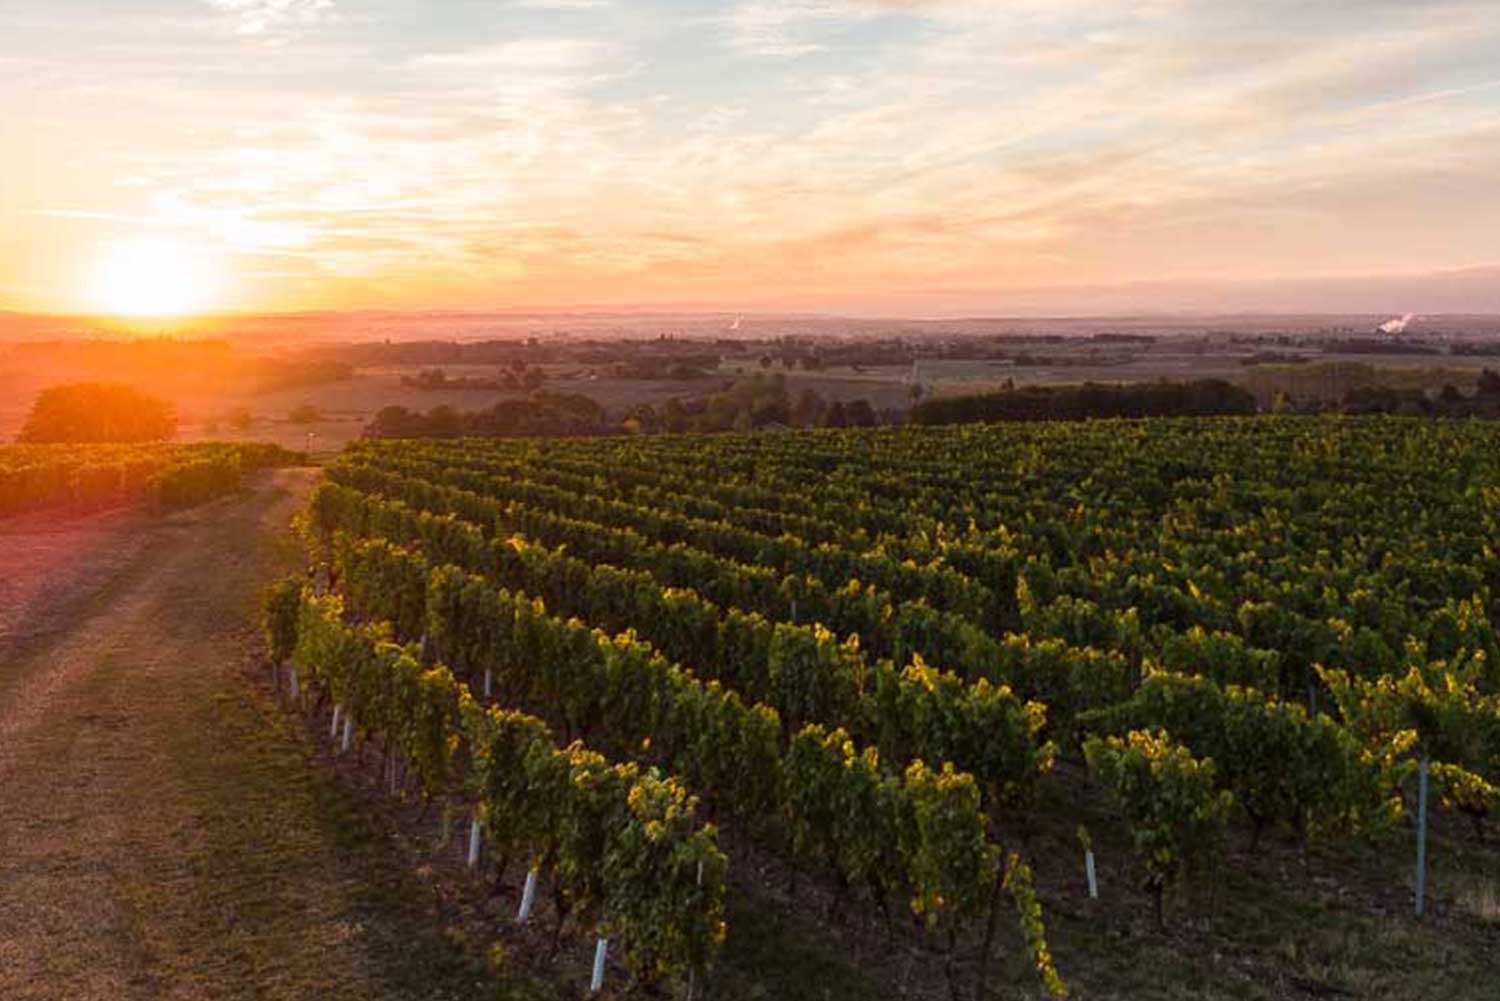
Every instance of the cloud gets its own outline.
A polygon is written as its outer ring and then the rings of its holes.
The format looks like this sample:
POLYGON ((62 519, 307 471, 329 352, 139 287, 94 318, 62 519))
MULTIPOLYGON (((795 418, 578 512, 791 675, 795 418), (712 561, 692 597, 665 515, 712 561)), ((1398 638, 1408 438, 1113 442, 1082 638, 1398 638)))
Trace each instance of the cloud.
POLYGON ((315 24, 331 17, 335 5, 334 0, 204 0, 208 5, 233 17, 238 34, 261 36, 272 30, 290 26, 315 24))
POLYGON ((734 50, 745 55, 779 58, 794 58, 824 51, 827 47, 826 35, 832 30, 875 18, 912 5, 872 3, 867 0, 745 0, 733 8, 725 20, 728 30, 728 44, 734 50))
POLYGON ((613 6, 612 0, 515 0, 514 6, 521 9, 561 11, 584 11, 604 9, 613 6))
POLYGON ((493 45, 449 51, 425 53, 412 59, 410 64, 420 69, 496 70, 511 73, 531 73, 551 75, 575 75, 591 68, 603 60, 612 50, 606 43, 588 38, 553 37, 534 37, 507 41, 493 45))

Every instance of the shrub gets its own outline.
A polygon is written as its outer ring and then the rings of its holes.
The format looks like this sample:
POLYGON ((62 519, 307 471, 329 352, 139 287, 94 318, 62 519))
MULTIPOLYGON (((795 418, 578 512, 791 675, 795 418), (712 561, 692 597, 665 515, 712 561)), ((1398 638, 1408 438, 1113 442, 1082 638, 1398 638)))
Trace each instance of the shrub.
POLYGON ((176 434, 176 416, 170 404, 122 385, 101 383, 77 383, 51 387, 43 391, 36 400, 18 439, 26 444, 71 443, 131 443, 166 440, 176 434))
POLYGON ((323 420, 322 410, 313 404, 304 403, 292 409, 288 416, 290 422, 296 424, 311 424, 323 420))

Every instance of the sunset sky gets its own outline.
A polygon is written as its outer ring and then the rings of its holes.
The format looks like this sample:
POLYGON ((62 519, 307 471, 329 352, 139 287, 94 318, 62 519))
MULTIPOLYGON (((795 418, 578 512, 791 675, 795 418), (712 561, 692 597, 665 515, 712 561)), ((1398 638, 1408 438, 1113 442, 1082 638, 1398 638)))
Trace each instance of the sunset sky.
POLYGON ((166 309, 451 308, 663 305, 901 313, 1114 308, 1495 309, 1500 266, 1500 1, 1390 0, 950 0, 0 0, 0 308, 57 311, 109 310, 152 282, 166 309))

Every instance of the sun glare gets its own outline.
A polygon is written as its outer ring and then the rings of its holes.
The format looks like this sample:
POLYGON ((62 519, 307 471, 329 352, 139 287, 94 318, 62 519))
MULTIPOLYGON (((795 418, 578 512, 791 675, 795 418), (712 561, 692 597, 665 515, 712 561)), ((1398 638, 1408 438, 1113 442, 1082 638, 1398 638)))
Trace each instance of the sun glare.
POLYGON ((149 236, 119 241, 106 246, 97 270, 95 296, 99 309, 115 315, 134 317, 173 316, 202 311, 213 306, 218 284, 217 275, 207 252, 171 237, 149 236))

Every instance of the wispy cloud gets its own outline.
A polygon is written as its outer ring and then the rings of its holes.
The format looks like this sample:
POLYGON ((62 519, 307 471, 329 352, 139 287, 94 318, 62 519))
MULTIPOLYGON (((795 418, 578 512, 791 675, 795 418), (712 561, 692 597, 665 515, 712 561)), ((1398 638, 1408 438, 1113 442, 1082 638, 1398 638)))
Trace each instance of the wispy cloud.
POLYGON ((262 35, 271 31, 293 26, 314 24, 329 18, 335 7, 335 0, 203 0, 211 7, 232 17, 238 33, 244 35, 262 35))
POLYGON ((905 6, 875 3, 868 0, 744 0, 734 7, 724 20, 731 49, 747 55, 780 58, 793 58, 825 51, 829 32, 882 15, 905 6))
POLYGON ((612 0, 514 0, 514 5, 519 8, 533 10, 569 11, 584 11, 599 10, 613 6, 612 0))

